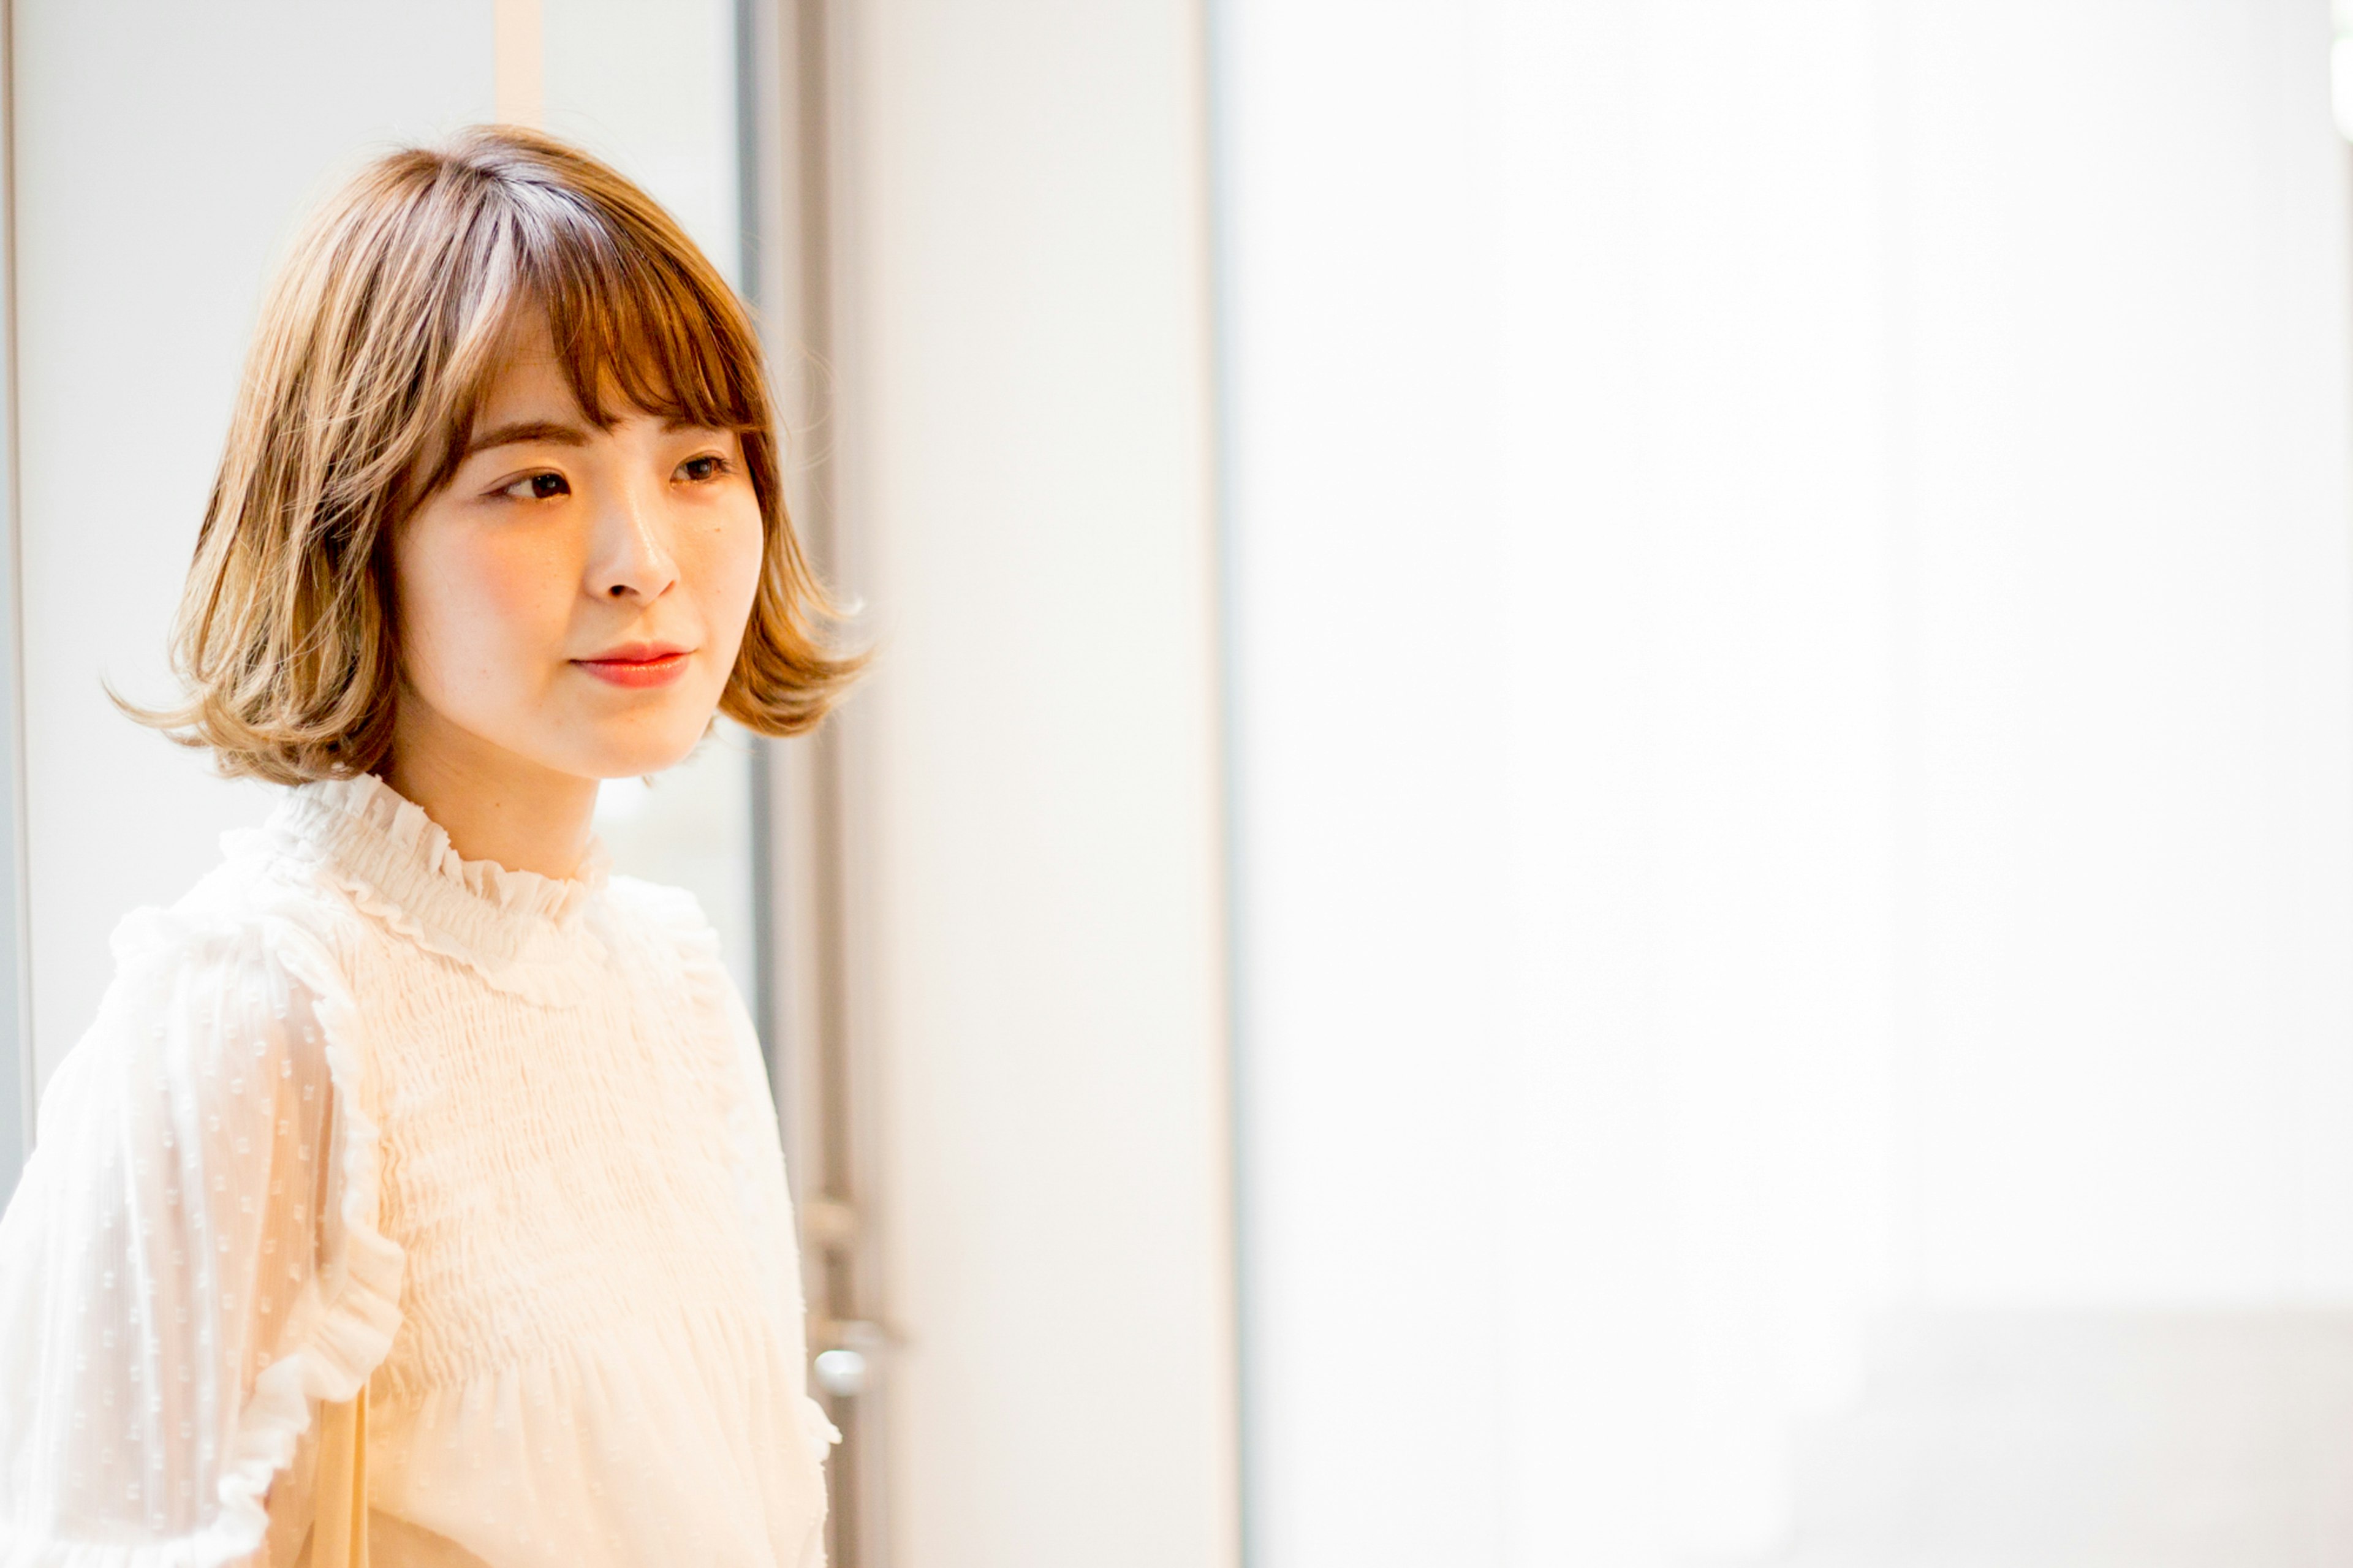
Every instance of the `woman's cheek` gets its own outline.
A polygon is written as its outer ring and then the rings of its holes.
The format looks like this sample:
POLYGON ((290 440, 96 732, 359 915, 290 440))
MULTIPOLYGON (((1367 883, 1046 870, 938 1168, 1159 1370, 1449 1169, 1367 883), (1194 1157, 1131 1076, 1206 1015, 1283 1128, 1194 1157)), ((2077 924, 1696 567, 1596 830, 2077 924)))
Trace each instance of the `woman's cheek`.
POLYGON ((749 617, 756 593, 764 551, 764 533, 755 501, 746 498, 746 505, 704 536, 698 560, 693 563, 695 597, 705 622, 706 637, 730 651, 729 666, 749 617))
POLYGON ((465 581, 459 595, 467 605, 463 617, 471 626, 459 634, 480 644, 482 653, 522 670, 544 665, 551 671, 563 663, 568 652, 563 644, 580 573, 569 569, 561 553, 522 533, 479 540, 466 554, 463 568, 465 581))
POLYGON ((452 695, 476 681, 486 660, 480 636, 482 615, 471 599, 474 574, 466 560, 464 544, 428 513, 414 521, 400 541, 396 559, 401 658, 410 679, 429 704, 446 710, 452 695))
POLYGON ((739 634, 748 621, 756 595, 764 555, 764 531, 755 525, 750 531, 747 542, 741 546, 735 559, 734 626, 739 634))

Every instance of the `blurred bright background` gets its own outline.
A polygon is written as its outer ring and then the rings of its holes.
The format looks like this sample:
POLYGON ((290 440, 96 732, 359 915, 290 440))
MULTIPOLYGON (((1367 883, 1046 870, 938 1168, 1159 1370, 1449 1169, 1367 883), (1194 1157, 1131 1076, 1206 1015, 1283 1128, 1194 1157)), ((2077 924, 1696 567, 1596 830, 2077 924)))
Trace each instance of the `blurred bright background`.
POLYGON ((598 823, 623 868, 694 889, 765 1030, 801 1201, 820 1385, 851 1439, 835 1461, 836 1564, 905 1568, 2324 1568, 2353 1563, 2353 28, 2337 0, 7 0, 7 802, 13 1072, 0 1089, 0 1185, 12 1179, 35 1090, 93 1012, 121 912, 176 896, 269 801, 119 718, 99 682, 151 696, 263 275, 301 210, 375 152, 493 117, 543 123, 643 180, 753 300, 770 339, 803 526, 880 650, 874 677, 819 739, 775 747, 723 727, 684 770, 607 787, 598 823))

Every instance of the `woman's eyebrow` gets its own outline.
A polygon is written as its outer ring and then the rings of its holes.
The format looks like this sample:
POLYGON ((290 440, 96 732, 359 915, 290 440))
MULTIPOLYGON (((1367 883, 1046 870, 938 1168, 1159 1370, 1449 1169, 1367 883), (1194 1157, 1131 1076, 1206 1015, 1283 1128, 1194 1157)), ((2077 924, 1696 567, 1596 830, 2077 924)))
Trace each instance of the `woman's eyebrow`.
POLYGON ((575 447, 586 446, 590 439, 587 431, 579 426, 555 421, 533 420, 512 422, 476 433, 469 440, 464 456, 468 458, 490 449, 509 445, 533 443, 575 447))

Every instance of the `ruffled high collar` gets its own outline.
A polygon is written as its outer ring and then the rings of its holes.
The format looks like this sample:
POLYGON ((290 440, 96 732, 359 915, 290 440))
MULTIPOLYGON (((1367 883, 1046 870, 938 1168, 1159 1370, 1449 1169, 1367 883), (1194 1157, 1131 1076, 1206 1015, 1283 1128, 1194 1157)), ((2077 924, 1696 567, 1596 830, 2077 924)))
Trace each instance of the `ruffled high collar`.
POLYGON ((318 862, 357 896, 362 906, 439 953, 469 963, 498 984, 518 966, 537 966, 595 943, 580 928, 583 913, 606 882, 607 861, 601 846, 593 841, 576 878, 557 879, 459 858, 447 834, 424 811, 372 774, 298 785, 280 805, 269 826, 288 847, 318 862))

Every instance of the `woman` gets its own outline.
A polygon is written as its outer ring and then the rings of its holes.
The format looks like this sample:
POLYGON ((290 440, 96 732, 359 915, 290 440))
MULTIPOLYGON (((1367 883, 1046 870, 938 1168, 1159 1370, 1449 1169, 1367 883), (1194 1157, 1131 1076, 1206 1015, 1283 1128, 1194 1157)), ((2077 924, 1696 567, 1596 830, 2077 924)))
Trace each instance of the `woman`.
POLYGON ((805 1564, 820 1561, 827 1421, 805 1394, 802 1310, 785 1173, 756 1038, 691 897, 606 876, 589 830, 598 780, 653 773, 686 756, 719 711, 769 735, 814 725, 851 674, 786 517, 757 345, 739 302, 668 215, 609 168, 546 137, 499 128, 377 162, 313 220, 267 300, 174 635, 185 703, 140 716, 241 773, 292 786, 266 828, 229 839, 226 862, 169 911, 139 911, 117 933, 118 977, 43 1100, 39 1143, 0 1229, 0 1565, 193 1568, 228 1563, 805 1564))

